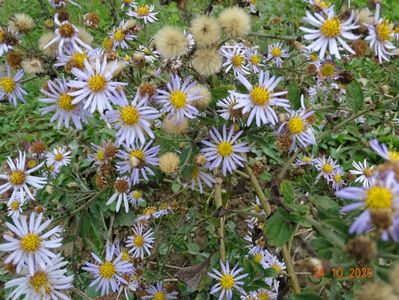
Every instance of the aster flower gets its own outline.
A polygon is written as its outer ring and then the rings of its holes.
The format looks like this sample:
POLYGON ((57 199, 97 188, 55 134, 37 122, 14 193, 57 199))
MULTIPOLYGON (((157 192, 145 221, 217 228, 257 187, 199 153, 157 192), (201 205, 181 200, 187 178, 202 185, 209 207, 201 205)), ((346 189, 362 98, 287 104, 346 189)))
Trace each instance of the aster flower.
POLYGON ((239 109, 234 109, 234 107, 237 103, 237 99, 233 96, 230 95, 227 97, 217 101, 216 106, 221 108, 217 110, 217 112, 220 116, 221 117, 226 120, 231 120, 235 122, 238 116, 241 116, 241 110, 239 109))
POLYGON ((44 162, 40 163, 35 168, 26 169, 26 154, 19 151, 19 157, 14 164, 13 160, 9 157, 7 158, 7 162, 9 170, 10 170, 8 174, 0 174, 0 179, 8 181, 0 186, 0 195, 12 189, 13 191, 10 200, 11 201, 16 198, 17 192, 19 195, 22 202, 25 192, 31 200, 35 199, 34 198, 28 186, 29 185, 37 189, 41 189, 46 182, 45 178, 31 175, 34 172, 39 169, 43 166, 44 162))
POLYGON ((152 230, 150 229, 146 231, 142 224, 138 224, 134 225, 132 229, 133 233, 126 241, 126 246, 131 254, 132 254, 134 258, 138 258, 143 259, 147 255, 152 255, 150 250, 154 241, 153 234, 152 230))
POLYGON ((177 299, 177 297, 178 293, 176 291, 170 292, 169 292, 163 287, 163 283, 161 282, 157 282, 156 285, 150 285, 146 290, 147 295, 142 297, 142 299, 164 299, 162 300, 171 299, 177 299))
POLYGON ((320 172, 316 179, 318 179, 322 176, 328 181, 332 181, 333 171, 340 166, 330 157, 326 158, 324 155, 320 158, 318 158, 314 160, 314 164, 317 170, 320 172))
POLYGON ((263 55, 259 53, 259 50, 257 46, 255 47, 248 47, 245 49, 245 53, 246 59, 248 63, 248 67, 250 71, 251 74, 255 74, 260 72, 261 71, 261 67, 264 67, 264 59, 263 55))
POLYGON ((376 178, 372 179, 369 187, 348 187, 341 190, 336 193, 336 196, 345 199, 354 200, 354 203, 344 206, 340 211, 344 213, 361 208, 363 211, 351 226, 350 225, 349 233, 354 233, 358 234, 366 232, 372 227, 371 220, 371 213, 382 211, 396 211, 399 207, 399 185, 395 178, 395 174, 390 171, 384 179, 376 178))
POLYGON ((335 80, 339 78, 338 72, 339 70, 336 65, 331 58, 332 57, 327 57, 326 59, 317 61, 315 64, 317 72, 317 77, 319 81, 330 80, 335 80))
POLYGON ((176 118, 176 123, 180 123, 183 122, 184 118, 194 119, 199 113, 197 109, 192 105, 193 102, 202 98, 199 92, 195 87, 198 84, 194 81, 192 81, 192 76, 188 76, 182 83, 182 79, 176 75, 172 75, 170 81, 167 85, 168 92, 160 89, 157 90, 158 94, 155 99, 158 104, 162 106, 161 112, 167 113, 169 118, 176 118))
POLYGON ((208 275, 212 278, 218 281, 218 283, 214 285, 211 289, 210 294, 214 294, 221 291, 218 300, 226 299, 228 300, 232 299, 233 293, 233 289, 237 290, 240 294, 244 293, 242 286, 244 282, 240 280, 248 276, 248 274, 243 274, 239 275, 243 270, 243 268, 239 268, 236 264, 231 270, 230 268, 228 260, 225 265, 220 260, 220 265, 222 270, 221 272, 213 268, 213 273, 209 272, 208 275))
POLYGON ((114 49, 118 47, 122 49, 126 49, 129 47, 127 42, 132 40, 136 38, 137 37, 128 31, 127 26, 127 22, 123 20, 122 20, 119 25, 118 27, 114 27, 112 31, 109 35, 110 37, 113 41, 113 45, 114 49))
POLYGON ((331 178, 332 178, 331 183, 332 181, 332 186, 335 191, 341 190, 346 184, 343 179, 344 172, 342 168, 341 167, 337 167, 337 168, 333 170, 331 178))
POLYGON ((211 170, 215 169, 222 165, 222 172, 225 177, 228 173, 232 173, 238 166, 243 167, 243 162, 246 160, 238 154, 243 153, 251 151, 250 150, 246 143, 236 143, 238 139, 241 135, 242 131, 234 134, 234 127, 231 127, 229 132, 227 134, 226 125, 223 126, 222 134, 214 127, 208 132, 213 142, 203 141, 202 142, 206 147, 201 149, 201 153, 204 154, 208 161, 206 166, 211 170))
POLYGON ((66 276, 67 271, 64 267, 69 263, 59 254, 50 260, 51 261, 45 263, 44 266, 35 266, 34 274, 28 274, 11 280, 5 283, 5 289, 16 287, 9 296, 9 298, 16 299, 20 299, 21 296, 25 295, 24 299, 38 299, 47 300, 58 299, 67 300, 71 298, 66 294, 67 290, 73 287, 73 276, 66 276))
POLYGON ((67 147, 63 146, 58 146, 53 149, 53 151, 47 153, 46 160, 46 166, 50 166, 54 165, 55 168, 59 168, 63 166, 67 166, 70 162, 71 158, 71 152, 67 147))
MULTIPOLYGON (((11 201, 8 201, 7 208, 8 212, 7 213, 8 216, 18 218, 22 212, 22 206, 24 202, 20 200, 20 196, 18 195, 16 195, 15 199, 11 201)), ((23 198, 24 199, 24 196, 23 198)))
POLYGON ((332 9, 332 5, 331 2, 323 0, 304 0, 304 1, 312 6, 317 11, 324 11, 330 9, 332 9))
POLYGON ((54 111, 56 111, 50 120, 51 123, 57 120, 57 128, 60 129, 63 125, 67 128, 69 128, 71 119, 76 129, 82 129, 82 123, 87 123, 87 118, 92 116, 90 113, 82 109, 82 105, 76 104, 78 105, 72 104, 73 97, 68 94, 70 90, 67 86, 66 80, 63 78, 55 78, 52 82, 50 79, 47 83, 47 89, 42 89, 41 92, 47 97, 39 99, 40 102, 47 103, 50 105, 39 110, 43 114, 45 114, 54 111))
POLYGON ((79 52, 83 52, 81 48, 82 47, 89 50, 92 48, 83 42, 79 37, 79 29, 67 20, 60 22, 58 13, 54 16, 54 21, 57 27, 55 31, 56 37, 49 42, 44 46, 44 50, 45 49, 54 44, 58 44, 58 52, 61 56, 65 51, 75 50, 79 52))
POLYGON ((7 52, 13 48, 13 47, 8 41, 8 36, 9 36, 11 32, 10 29, 5 29, 1 27, 0 28, 0 57, 7 53, 7 52))
POLYGON ((145 24, 149 23, 153 23, 158 20, 155 16, 159 13, 158 12, 154 12, 155 7, 152 5, 142 4, 144 5, 138 5, 129 10, 130 11, 126 14, 129 16, 135 17, 135 18, 143 20, 145 24))
POLYGON ((273 61, 278 68, 282 68, 283 58, 287 58, 289 57, 287 48, 283 48, 283 44, 282 42, 278 42, 268 46, 268 55, 266 58, 267 61, 273 61))
POLYGON ((121 9, 128 8, 135 8, 137 4, 136 1, 137 0, 122 0, 122 2, 121 9))
POLYGON ((315 158, 311 155, 312 156, 303 155, 302 157, 295 160, 294 165, 295 166, 297 167, 307 165, 313 165, 314 159, 315 158))
POLYGON ((125 83, 112 81, 112 74, 116 67, 114 62, 109 69, 105 56, 102 65, 99 57, 97 57, 93 67, 87 60, 84 61, 85 67, 83 70, 74 67, 71 72, 76 76, 77 80, 71 80, 66 84, 71 88, 76 90, 67 94, 74 97, 72 104, 74 105, 83 101, 84 105, 84 109, 88 109, 90 106, 90 112, 92 113, 97 109, 102 114, 105 109, 112 109, 111 103, 118 104, 118 97, 116 89, 122 87, 125 83))
POLYGON ((24 74, 22 69, 18 71, 13 77, 11 71, 9 67, 7 67, 7 74, 0 73, 0 100, 6 99, 15 106, 17 106, 17 101, 19 100, 24 103, 27 101, 23 98, 28 94, 21 86, 20 82, 24 74))
POLYGON ((70 3, 78 7, 80 7, 77 3, 71 0, 48 0, 49 4, 54 8, 58 9, 64 7, 66 7, 68 3, 70 3))
POLYGON ((117 202, 115 212, 119 212, 122 201, 123 201, 126 213, 130 212, 129 211, 128 195, 130 191, 130 186, 131 184, 128 177, 118 177, 115 182, 114 184, 114 188, 115 192, 114 193, 109 199, 106 204, 106 205, 110 205, 112 203, 116 200, 117 202))
POLYGON ((91 144, 93 151, 93 153, 89 155, 89 160, 95 164, 100 166, 105 164, 112 160, 116 155, 118 151, 118 148, 114 143, 107 141, 104 142, 100 144, 102 145, 91 144))
POLYGON ((369 187, 371 183, 371 179, 375 170, 373 165, 369 167, 366 159, 364 159, 363 163, 361 162, 353 162, 352 165, 355 169, 356 170, 350 170, 349 172, 354 175, 361 175, 355 179, 355 182, 361 182, 363 186, 368 187, 369 187))
POLYGON ((279 97, 288 93, 286 91, 278 92, 274 92, 275 87, 282 81, 282 77, 275 78, 275 76, 270 77, 270 73, 266 72, 260 71, 257 85, 253 86, 245 77, 240 74, 236 77, 246 88, 249 92, 249 94, 242 94, 234 91, 230 91, 231 95, 237 98, 237 103, 234 107, 234 109, 242 108, 242 114, 250 113, 247 122, 247 126, 251 125, 254 119, 256 120, 256 125, 259 127, 265 124, 269 124, 275 125, 278 121, 277 115, 271 106, 289 107, 289 101, 279 97))
POLYGON ((308 10, 306 13, 306 17, 302 20, 317 28, 315 29, 310 29, 306 27, 300 27, 301 30, 305 32, 304 39, 313 41, 307 48, 312 51, 319 52, 320 59, 323 59, 328 48, 330 54, 340 58, 340 55, 337 42, 347 51, 353 54, 356 54, 350 47, 344 39, 355 40, 359 37, 349 31, 359 28, 354 21, 354 12, 352 11, 350 16, 346 21, 342 22, 335 14, 333 9, 324 10, 324 14, 315 13, 313 16, 308 10))
POLYGON ((5 224, 9 230, 13 233, 13 237, 7 233, 2 236, 6 241, 6 243, 0 245, 0 251, 7 252, 11 252, 5 260, 5 264, 10 263, 15 264, 17 273, 20 273, 23 267, 27 267, 27 268, 32 276, 35 272, 35 267, 39 266, 45 269, 46 263, 50 263, 50 258, 57 256, 48 249, 60 248, 62 239, 58 237, 62 230, 61 226, 56 226, 50 230, 44 233, 43 232, 50 224, 52 220, 47 220, 42 224, 43 214, 36 215, 35 213, 30 213, 29 223, 27 223, 27 219, 24 215, 21 218, 13 217, 13 224, 6 222, 5 224))
POLYGON ((57 61, 54 65, 54 66, 59 67, 64 67, 65 70, 69 72, 73 68, 83 69, 85 65, 84 66, 84 61, 87 60, 91 61, 101 54, 97 51, 95 50, 91 50, 89 51, 85 49, 81 52, 80 52, 73 49, 71 50, 66 50, 66 52, 61 55, 57 55, 57 61))
POLYGON ((226 68, 225 71, 227 74, 231 69, 237 77, 240 74, 246 75, 250 74, 246 57, 246 48, 239 44, 237 44, 233 46, 227 45, 229 46, 224 46, 220 49, 220 53, 226 58, 226 62, 221 66, 226 68))
POLYGON ((139 204, 144 202, 145 201, 142 194, 143 193, 138 190, 134 190, 128 194, 128 200, 132 205, 137 206, 139 204))
POLYGON ((393 25, 389 23, 389 21, 379 17, 379 13, 380 9, 379 8, 380 4, 376 4, 378 5, 374 18, 374 24, 367 25, 369 33, 365 40, 370 42, 370 47, 378 57, 380 63, 383 63, 383 61, 389 61, 389 57, 395 54, 391 51, 397 48, 395 46, 392 42, 394 38, 394 34, 393 25))
POLYGON ((160 146, 151 147, 153 139, 146 144, 139 145, 135 144, 131 147, 126 145, 124 146, 127 151, 120 150, 117 157, 123 160, 117 163, 117 171, 121 174, 131 173, 130 178, 133 185, 139 183, 141 175, 148 182, 148 178, 147 174, 154 176, 155 174, 149 166, 157 166, 159 161, 160 160, 156 157, 159 151, 160 146))
POLYGON ((159 58, 159 54, 156 50, 152 50, 147 47, 146 47, 143 45, 139 45, 138 51, 144 54, 145 61, 150 64, 151 64, 158 60, 159 58))
POLYGON ((277 257, 278 256, 270 255, 270 254, 265 256, 261 263, 263 268, 267 269, 270 268, 274 269, 278 274, 281 274, 286 268, 286 266, 284 262, 280 261, 277 257))
POLYGON ((145 135, 147 135, 151 138, 155 138, 155 137, 151 129, 151 121, 160 117, 160 114, 158 110, 148 105, 148 96, 141 97, 139 90, 130 104, 124 97, 120 102, 122 103, 121 107, 118 111, 112 110, 106 112, 105 118, 109 123, 114 124, 118 131, 116 135, 118 145, 125 142, 128 145, 132 145, 139 140, 141 143, 145 143, 146 138, 145 135))
POLYGON ((100 259, 97 255, 92 252, 91 255, 95 259, 96 263, 95 264, 87 262, 82 269, 88 272, 90 272, 94 279, 90 284, 89 287, 96 286, 96 291, 101 290, 101 296, 107 295, 110 293, 110 289, 114 292, 119 291, 121 283, 123 284, 127 284, 126 280, 120 274, 132 272, 133 268, 133 265, 127 261, 121 259, 123 254, 115 255, 115 246, 107 241, 106 248, 106 254, 104 260, 100 259))
POLYGON ((394 150, 389 150, 387 146, 384 144, 379 144, 378 140, 374 139, 375 140, 370 141, 370 147, 381 157, 388 161, 393 162, 398 162, 399 160, 399 152, 394 150))
POLYGON ((200 169, 201 168, 197 165, 193 167, 191 181, 191 187, 193 190, 197 184, 199 187, 200 193, 203 193, 203 186, 202 182, 204 182, 206 186, 211 187, 212 187, 215 182, 215 181, 214 177, 210 174, 206 173, 200 169))

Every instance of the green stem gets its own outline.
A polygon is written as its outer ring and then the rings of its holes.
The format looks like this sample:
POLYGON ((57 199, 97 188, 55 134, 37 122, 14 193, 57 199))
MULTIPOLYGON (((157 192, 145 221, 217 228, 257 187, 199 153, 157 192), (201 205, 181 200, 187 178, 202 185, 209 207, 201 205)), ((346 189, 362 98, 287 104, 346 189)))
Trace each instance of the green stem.
POLYGON ((271 214, 271 208, 269 203, 256 177, 253 173, 251 169, 248 165, 245 165, 245 170, 249 176, 251 182, 262 204, 264 210, 267 216, 271 214))
POLYGON ((309 215, 307 216, 306 217, 306 221, 309 223, 327 239, 330 243, 339 248, 343 251, 345 250, 345 244, 342 240, 342 239, 337 236, 333 231, 326 228, 320 223, 314 219, 313 218, 313 217, 309 215))
POLYGON ((292 41, 297 39, 299 37, 293 36, 285 36, 275 35, 259 33, 251 32, 253 33, 249 33, 248 36, 261 37, 265 38, 281 40, 292 41))
MULTIPOLYGON (((220 225, 218 229, 219 241, 219 247, 220 259, 224 262, 226 257, 225 250, 224 233, 225 217, 220 217, 220 225)), ((216 209, 218 209, 222 207, 222 205, 223 207, 221 190, 222 180, 221 178, 216 178, 215 189, 215 193, 214 200, 215 198, 216 209)))
POLYGON ((282 253, 287 269, 287 273, 288 273, 290 277, 290 281, 293 291, 297 294, 301 292, 301 289, 299 283, 298 278, 296 274, 295 270, 293 266, 291 256, 289 251, 288 250, 287 244, 285 244, 282 249, 282 253))

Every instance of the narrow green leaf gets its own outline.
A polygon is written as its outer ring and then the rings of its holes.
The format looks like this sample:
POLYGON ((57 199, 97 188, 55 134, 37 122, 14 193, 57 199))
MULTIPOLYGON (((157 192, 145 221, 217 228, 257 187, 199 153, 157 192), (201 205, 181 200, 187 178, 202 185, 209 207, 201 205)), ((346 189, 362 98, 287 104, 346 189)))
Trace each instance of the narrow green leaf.
POLYGON ((364 104, 364 96, 362 91, 361 86, 356 80, 354 80, 347 86, 346 91, 346 99, 348 106, 354 110, 361 110, 364 104))

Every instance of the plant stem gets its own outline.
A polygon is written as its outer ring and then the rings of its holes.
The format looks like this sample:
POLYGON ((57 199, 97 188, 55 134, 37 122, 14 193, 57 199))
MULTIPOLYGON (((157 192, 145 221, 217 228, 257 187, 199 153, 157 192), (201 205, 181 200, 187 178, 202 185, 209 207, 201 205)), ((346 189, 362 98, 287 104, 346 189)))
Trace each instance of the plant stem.
POLYGON ((314 228, 327 238, 333 245, 343 250, 345 249, 345 245, 343 241, 332 231, 325 228, 322 224, 315 220, 312 216, 308 215, 307 217, 306 215, 306 221, 311 224, 314 228))
POLYGON ((270 215, 271 211, 271 208, 265 195, 256 177, 253 173, 251 169, 248 165, 245 165, 245 170, 249 176, 249 178, 262 204, 264 210, 266 214, 266 216, 270 215))
POLYGON ((103 191, 101 191, 97 193, 92 196, 88 201, 78 208, 71 212, 71 215, 75 215, 76 214, 87 207, 92 202, 96 199, 97 199, 99 195, 101 195, 103 191))
MULTIPOLYGON (((220 258, 223 262, 225 259, 225 250, 224 233, 225 217, 223 216, 224 217, 220 217, 220 225, 218 229, 219 241, 219 246, 220 258)), ((214 199, 215 199, 216 209, 218 209, 222 207, 222 205, 223 207, 221 190, 222 180, 221 178, 216 178, 215 190, 215 194, 214 199)))
POLYGON ((291 256, 289 250, 288 252, 287 244, 285 244, 282 249, 282 253, 287 269, 287 271, 290 277, 290 281, 293 291, 297 294, 301 292, 301 289, 299 283, 298 278, 295 272, 295 270, 293 266, 291 256))
POLYGON ((298 38, 295 36, 284 36, 274 35, 259 33, 258 33, 253 32, 248 34, 249 36, 260 37, 272 39, 284 40, 289 41, 295 40, 298 38))

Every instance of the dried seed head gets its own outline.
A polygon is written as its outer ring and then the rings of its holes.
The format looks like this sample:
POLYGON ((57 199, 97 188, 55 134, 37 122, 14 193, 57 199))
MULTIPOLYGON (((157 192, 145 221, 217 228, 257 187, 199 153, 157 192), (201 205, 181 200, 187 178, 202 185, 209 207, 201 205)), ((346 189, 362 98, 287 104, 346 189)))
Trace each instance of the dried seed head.
POLYGON ((359 262, 367 263, 375 258, 377 252, 376 243, 368 237, 366 236, 358 236, 348 241, 346 245, 346 251, 359 262))

